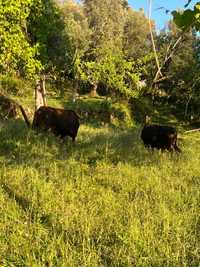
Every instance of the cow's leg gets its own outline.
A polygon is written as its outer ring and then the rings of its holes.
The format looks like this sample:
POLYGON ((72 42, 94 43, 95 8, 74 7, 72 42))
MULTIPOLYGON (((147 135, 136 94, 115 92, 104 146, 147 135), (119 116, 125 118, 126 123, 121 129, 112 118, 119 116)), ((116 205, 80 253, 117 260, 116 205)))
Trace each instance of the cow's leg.
POLYGON ((175 151, 181 153, 182 152, 180 148, 178 147, 176 143, 175 142, 174 149, 175 151))

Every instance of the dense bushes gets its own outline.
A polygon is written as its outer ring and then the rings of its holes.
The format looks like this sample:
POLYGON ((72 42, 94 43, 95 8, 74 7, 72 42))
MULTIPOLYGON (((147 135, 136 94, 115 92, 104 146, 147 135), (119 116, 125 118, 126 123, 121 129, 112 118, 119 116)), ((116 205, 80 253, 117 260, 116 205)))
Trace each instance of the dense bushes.
POLYGON ((17 107, 15 103, 8 98, 1 94, 0 95, 0 120, 4 120, 10 118, 15 118, 17 115, 17 107))
MULTIPOLYGON (((47 102, 49 106, 54 106, 54 99, 58 99, 56 101, 57 102, 55 106, 58 107, 58 100, 60 98, 60 104, 67 109, 73 109, 80 115, 82 122, 94 123, 98 125, 105 124, 111 124, 117 127, 129 127, 133 125, 133 122, 128 102, 122 103, 112 101, 111 98, 103 97, 98 96, 98 97, 81 96, 75 101, 69 96, 71 95, 68 91, 63 98, 58 97, 58 92, 53 92, 51 88, 52 84, 51 85, 48 81, 46 85, 47 91, 47 102)), ((2 94, 17 100, 20 98, 18 102, 26 106, 24 107, 33 109, 34 103, 34 84, 32 84, 26 80, 20 79, 21 78, 5 75, 0 75, 0 91, 2 94)), ((3 115, 4 118, 4 112, 3 115)))
POLYGON ((153 112, 153 108, 151 99, 146 97, 147 98, 133 99, 132 99, 130 104, 132 112, 134 115, 135 120, 140 123, 145 121, 144 120, 146 115, 151 116, 152 116, 153 112))
POLYGON ((103 124, 110 123, 114 126, 121 127, 129 127, 133 125, 133 118, 132 120, 130 109, 128 104, 126 103, 119 103, 113 102, 109 99, 102 97, 88 98, 90 97, 81 97, 74 102, 72 101, 65 104, 66 108, 70 108, 76 110, 76 111, 84 122, 97 123, 103 124))
POLYGON ((31 93, 33 96, 33 85, 30 81, 19 78, 15 76, 4 75, 0 75, 0 89, 1 93, 8 95, 21 96, 29 95, 31 93))

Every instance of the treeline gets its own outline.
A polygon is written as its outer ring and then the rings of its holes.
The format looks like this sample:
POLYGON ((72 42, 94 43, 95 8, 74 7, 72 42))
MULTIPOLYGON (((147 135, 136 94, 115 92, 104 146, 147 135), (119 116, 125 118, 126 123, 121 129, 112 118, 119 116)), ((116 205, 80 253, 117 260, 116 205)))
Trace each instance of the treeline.
POLYGON ((82 93, 91 91, 93 95, 97 93, 110 96, 112 98, 124 99, 137 98, 149 95, 153 100, 167 101, 183 108, 185 117, 190 116, 197 111, 200 102, 199 85, 199 54, 200 50, 199 38, 194 29, 181 32, 171 20, 167 28, 157 33, 154 27, 154 21, 151 22, 162 74, 161 78, 155 80, 157 69, 151 43, 148 21, 143 10, 137 11, 130 7, 127 0, 83 0, 78 2, 71 0, 4 0, 0 5, 0 73, 5 77, 17 77, 21 79, 34 80, 40 76, 45 74, 61 92, 66 89, 66 83, 70 82, 75 91, 82 93))

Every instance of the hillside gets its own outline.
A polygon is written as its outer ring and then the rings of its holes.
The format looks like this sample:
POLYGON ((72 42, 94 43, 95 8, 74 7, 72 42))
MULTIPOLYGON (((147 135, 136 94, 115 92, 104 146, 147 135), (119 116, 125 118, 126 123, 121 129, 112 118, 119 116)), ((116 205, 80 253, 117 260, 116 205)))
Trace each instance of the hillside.
POLYGON ((200 267, 200 131, 185 132, 200 127, 200 1, 184 0, 176 5, 181 7, 174 11, 168 0, 163 7, 151 0, 145 1, 147 5, 142 5, 142 1, 111 0, 2 0, 0 6, 0 267, 200 267), (169 19, 164 28, 159 31, 153 18, 154 13, 167 15, 169 19), (141 140, 141 131, 145 123, 159 124, 143 128, 142 137, 145 145, 162 149, 175 150, 182 153, 146 149, 141 140), (56 136, 69 136, 77 140, 74 144, 70 138, 62 140, 56 136), (135 2, 141 2, 142 9, 137 10, 135 2), (49 107, 37 109, 47 103, 49 107), (178 130, 178 147, 176 144, 178 130), (148 5, 148 16, 145 11, 148 5), (80 127, 76 136, 80 121, 80 127))
POLYGON ((121 130, 104 126, 100 127, 82 124, 75 145, 70 140, 62 141, 50 134, 37 133, 27 129, 22 120, 4 122, 0 127, 0 184, 0 262, 2 266, 93 266, 199 266, 200 238, 199 234, 200 170, 199 166, 200 132, 182 135, 181 147, 184 152, 179 155, 166 152, 162 153, 158 151, 152 152, 145 149, 139 138, 140 128, 138 127, 121 130))

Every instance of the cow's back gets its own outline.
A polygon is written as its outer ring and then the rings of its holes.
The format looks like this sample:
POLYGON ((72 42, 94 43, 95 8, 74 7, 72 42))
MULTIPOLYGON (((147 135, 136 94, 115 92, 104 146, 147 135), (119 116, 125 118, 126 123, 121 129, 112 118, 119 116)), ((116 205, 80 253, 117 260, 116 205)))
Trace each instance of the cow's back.
POLYGON ((50 107, 46 106, 41 106, 35 113, 33 123, 33 128, 38 128, 52 131, 53 133, 62 137, 69 136, 71 136, 74 141, 79 127, 79 118, 75 112, 71 110, 68 110, 50 107))
POLYGON ((149 146, 153 148, 163 149, 174 150, 172 149, 178 150, 178 148, 176 144, 177 138, 177 131, 174 127, 168 126, 159 125, 155 124, 151 124, 149 125, 145 125, 142 130, 141 134, 141 138, 146 146, 149 146))

